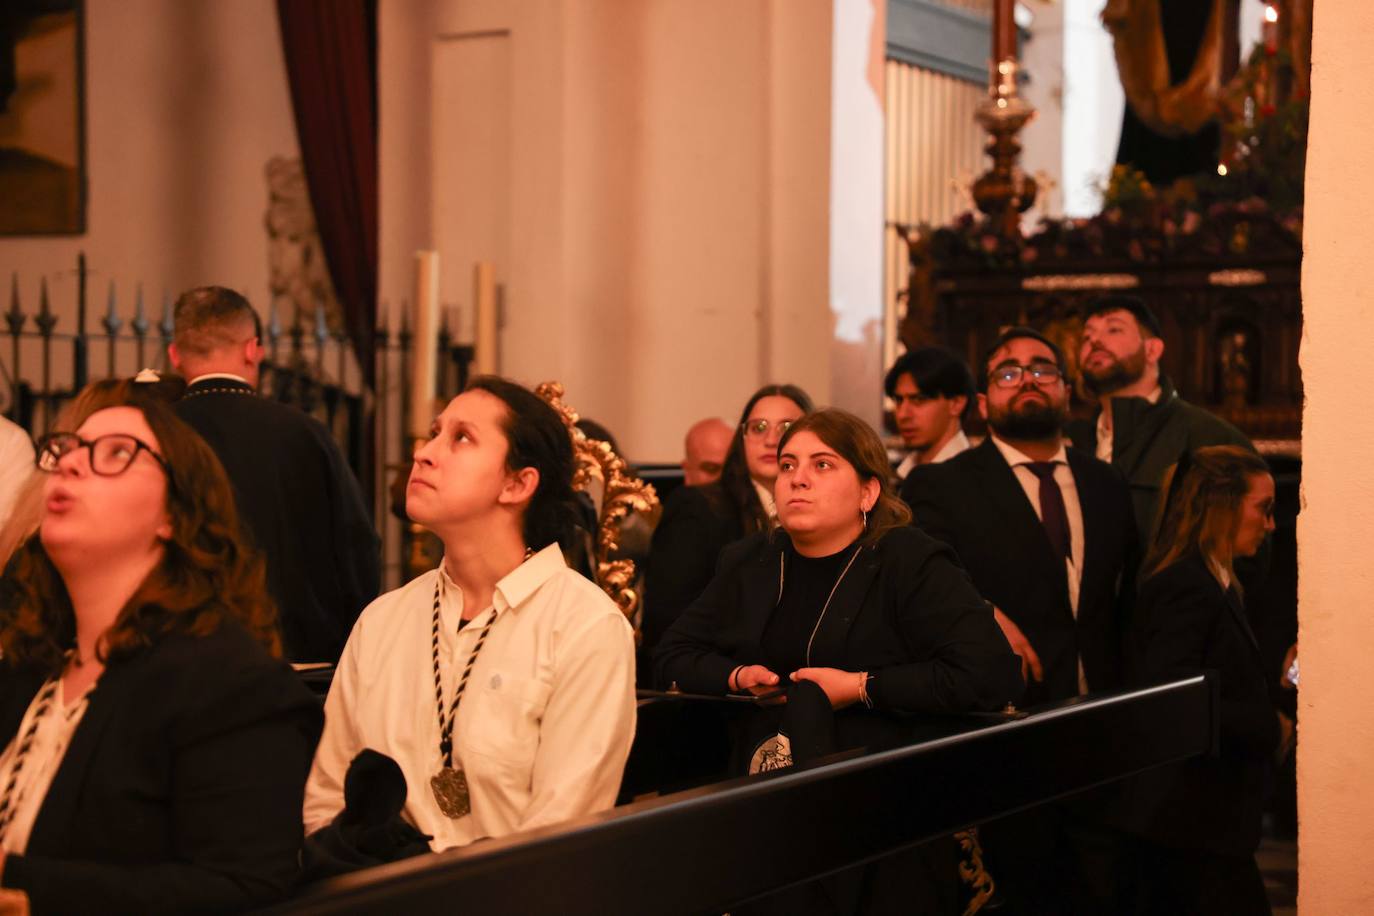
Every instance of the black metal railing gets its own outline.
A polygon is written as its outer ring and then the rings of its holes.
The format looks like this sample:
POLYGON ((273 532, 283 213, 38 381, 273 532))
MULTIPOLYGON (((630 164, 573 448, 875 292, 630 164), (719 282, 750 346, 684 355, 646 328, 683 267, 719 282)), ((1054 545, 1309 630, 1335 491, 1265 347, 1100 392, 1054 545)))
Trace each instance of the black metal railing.
POLYGON ((739 779, 635 803, 565 824, 370 869, 319 884, 271 912, 307 914, 452 912, 457 900, 464 911, 487 914, 558 914, 721 913, 748 899, 906 848, 1000 816, 1107 783, 1145 769, 1217 751, 1216 684, 1200 676, 1132 692, 1083 698, 1035 710, 1025 718, 983 726, 963 724, 946 737, 815 766, 739 779))
MULTIPOLYGON (((331 325, 323 305, 293 307, 289 316, 280 315, 275 302, 263 325, 264 358, 259 385, 263 395, 304 410, 321 421, 336 439, 378 514, 377 524, 385 533, 385 489, 389 473, 408 464, 411 446, 405 427, 409 409, 414 340, 404 302, 393 320, 384 304, 373 344, 374 385, 364 385, 352 341, 337 323, 331 325)), ((105 289, 99 315, 92 319, 89 297, 91 274, 84 255, 78 255, 71 302, 56 302, 46 275, 23 296, 18 272, 13 272, 0 335, 0 384, 4 414, 36 437, 49 430, 61 408, 93 378, 132 376, 141 368, 169 369, 167 350, 173 335, 172 295, 164 291, 154 307, 141 284, 120 291, 112 282, 105 289)), ((446 315, 438 337, 436 392, 441 398, 456 394, 465 385, 473 349, 455 340, 446 315)))

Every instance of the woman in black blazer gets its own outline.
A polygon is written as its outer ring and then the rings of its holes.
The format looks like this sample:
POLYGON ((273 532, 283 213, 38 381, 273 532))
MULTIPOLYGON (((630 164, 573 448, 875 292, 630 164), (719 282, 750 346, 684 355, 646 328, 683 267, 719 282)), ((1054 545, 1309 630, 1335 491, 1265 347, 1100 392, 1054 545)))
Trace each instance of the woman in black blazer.
POLYGON ((643 651, 648 655, 683 610, 702 593, 715 571, 720 552, 727 544, 753 533, 769 530, 772 524, 772 490, 777 473, 776 446, 790 424, 812 409, 812 401, 804 391, 793 385, 767 385, 755 392, 746 403, 730 444, 719 481, 702 486, 681 486, 665 503, 663 515, 654 533, 646 567, 643 621, 643 651))
MULTIPOLYGON (((708 590, 675 622, 659 646, 656 671, 659 681, 692 693, 771 693, 786 688, 784 706, 760 709, 736 748, 738 761, 752 772, 809 762, 837 750, 893 746, 917 738, 920 715, 999 710, 1022 691, 1020 665, 993 618, 990 606, 977 594, 946 547, 909 526, 910 512, 891 492, 886 454, 876 434, 857 417, 829 408, 806 416, 790 427, 779 444, 776 492, 780 532, 756 534, 727 548, 708 590)), ((888 858, 860 879, 861 871, 766 901, 761 910, 787 913, 845 911, 860 905, 855 895, 860 885, 874 889, 861 906, 869 911, 958 912, 954 844, 943 840, 906 855, 888 858)))
POLYGON ((284 896, 295 879, 302 832, 300 813, 304 782, 323 719, 319 704, 284 663, 261 560, 243 547, 231 489, 213 452, 163 405, 130 393, 125 405, 94 411, 75 432, 52 433, 39 442, 38 467, 49 472, 40 535, 24 545, 11 568, 0 624, 0 883, 5 904, 26 901, 34 913, 236 911, 284 896))
POLYGON ((1177 914, 1201 913, 1268 914, 1270 909, 1254 855, 1259 842, 1262 811, 1268 793, 1281 724, 1272 700, 1260 650, 1246 614, 1232 561, 1254 555, 1273 526, 1274 483, 1264 462, 1252 452, 1231 445, 1197 449, 1165 482, 1166 499, 1159 531, 1145 563, 1132 649, 1139 684, 1151 684, 1210 670, 1220 681, 1219 753, 1141 774, 1129 785, 1128 827, 1139 839, 1135 859, 1136 905, 1141 912, 1177 914))
POLYGON ((994 620, 989 606, 975 591, 947 548, 908 526, 910 512, 890 491, 885 453, 876 434, 859 419, 840 410, 828 409, 807 415, 789 429, 780 442, 777 493, 780 532, 757 534, 729 547, 709 588, 670 628, 656 655, 658 681, 695 693, 774 692, 782 685, 811 682, 821 689, 833 709, 899 722, 912 713, 953 713, 999 710, 1022 690, 1019 664, 994 620))

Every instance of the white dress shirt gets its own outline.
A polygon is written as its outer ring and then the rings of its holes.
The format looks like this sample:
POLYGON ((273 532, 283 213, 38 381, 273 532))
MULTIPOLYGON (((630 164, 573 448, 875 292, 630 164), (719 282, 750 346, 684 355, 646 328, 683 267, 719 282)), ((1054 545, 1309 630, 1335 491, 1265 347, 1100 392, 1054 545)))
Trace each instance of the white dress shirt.
MULTIPOLYGON (((959 429, 927 463, 939 463, 954 457, 970 448, 970 443, 963 430, 959 429)), ((898 480, 904 480, 918 465, 917 456, 914 451, 909 453, 896 468, 894 473, 898 480)))
MULTIPOLYGON (((1073 614, 1077 617, 1084 548, 1083 516, 1075 480, 1067 461, 1066 449, 1061 442, 1059 450, 1050 460, 1055 463, 1054 480, 1059 485, 1069 526, 1070 542, 1070 556, 1065 559, 1069 603, 1073 614)), ((991 433, 992 441, 1014 472, 1037 516, 1041 518, 1040 480, 1029 467, 1034 460, 991 433)), ((1079 693, 1087 693, 1087 687, 1080 657, 1078 664, 1079 693)))
POLYGON ((35 461, 35 449, 34 442, 23 428, 5 418, 0 416, 0 525, 7 521, 26 482, 37 473, 35 461))
POLYGON ((326 826, 343 808, 343 781, 351 760, 366 747, 396 759, 408 783, 404 817, 431 837, 435 851, 562 821, 613 806, 635 729, 634 648, 632 631, 620 609, 593 583, 567 567, 556 543, 541 550, 497 583, 492 603, 459 631, 463 593, 439 567, 374 601, 361 614, 344 649, 325 705, 326 723, 306 788, 303 819, 308 833, 326 826), (438 809, 429 781, 443 767, 431 648, 433 597, 436 580, 440 583, 440 662, 446 710, 488 615, 497 615, 475 663, 453 727, 454 763, 465 771, 472 807, 470 815, 451 820, 438 809))

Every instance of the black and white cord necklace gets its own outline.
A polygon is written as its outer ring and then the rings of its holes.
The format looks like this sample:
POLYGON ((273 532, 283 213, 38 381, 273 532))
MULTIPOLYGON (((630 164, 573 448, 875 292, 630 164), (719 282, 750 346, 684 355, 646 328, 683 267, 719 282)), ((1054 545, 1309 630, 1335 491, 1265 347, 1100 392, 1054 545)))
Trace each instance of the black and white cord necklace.
MULTIPOLYGON (((436 577, 433 601, 432 632, 432 658, 440 736, 439 748, 442 760, 442 767, 431 779, 431 787, 439 808, 444 815, 453 819, 462 818, 471 812, 470 790, 461 762, 455 763, 452 735, 457 712, 473 667, 497 616, 497 610, 493 603, 490 615, 481 630, 459 679, 451 705, 445 713, 439 654, 440 612, 441 583, 443 574, 441 569, 436 577)), ((527 549, 525 559, 533 555, 533 551, 527 549)))
MULTIPOLYGON (((45 683, 38 695, 33 716, 19 741, 0 802, 0 844, 4 839, 13 821, 20 802, 18 784, 25 764, 36 738, 39 727, 55 703, 57 691, 61 684, 61 673, 45 683)), ((81 707, 80 699, 70 705, 65 715, 69 721, 81 707)))

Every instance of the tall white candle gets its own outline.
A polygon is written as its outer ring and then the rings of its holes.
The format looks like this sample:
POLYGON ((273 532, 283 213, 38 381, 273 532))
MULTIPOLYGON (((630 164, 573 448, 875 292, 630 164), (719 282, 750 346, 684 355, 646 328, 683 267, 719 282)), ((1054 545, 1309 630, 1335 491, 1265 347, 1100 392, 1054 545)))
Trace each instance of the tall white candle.
POLYGON ((427 437, 435 414, 437 353, 439 326, 439 257, 437 251, 423 250, 415 253, 414 315, 413 330, 411 408, 408 431, 415 438, 427 437))
POLYGON ((499 370, 499 345, 498 314, 494 266, 491 262, 478 262, 474 268, 473 283, 476 318, 474 366, 475 374, 496 374, 499 370))

